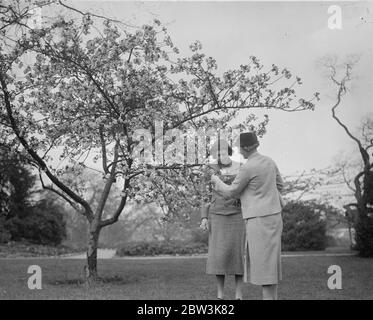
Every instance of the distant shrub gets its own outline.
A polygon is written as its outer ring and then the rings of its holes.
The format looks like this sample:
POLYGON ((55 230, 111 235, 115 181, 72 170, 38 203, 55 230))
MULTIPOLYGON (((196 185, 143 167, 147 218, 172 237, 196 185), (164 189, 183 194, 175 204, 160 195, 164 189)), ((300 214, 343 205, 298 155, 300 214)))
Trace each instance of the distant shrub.
POLYGON ((42 201, 37 205, 28 209, 29 211, 26 216, 21 218, 17 216, 7 221, 5 226, 11 235, 11 239, 14 241, 19 241, 25 239, 32 243, 46 245, 53 245, 55 246, 61 243, 66 236, 65 223, 63 214, 58 207, 47 201, 42 201))
POLYGON ((327 238, 326 233, 327 225, 323 209, 327 209, 328 207, 308 201, 306 202, 291 202, 287 204, 283 210, 283 221, 284 225, 282 237, 282 244, 283 250, 289 251, 312 250, 324 250, 327 245, 327 238))
POLYGON ((9 231, 5 228, 5 218, 1 217, 0 218, 0 244, 3 243, 8 243, 11 239, 11 235, 9 231))
POLYGON ((199 228, 194 228, 196 229, 192 229, 191 234, 192 242, 197 243, 203 243, 207 245, 208 245, 208 235, 209 233, 199 228))
POLYGON ((174 242, 156 241, 151 242, 137 242, 129 243, 122 247, 117 250, 117 256, 143 256, 166 255, 190 254, 207 253, 207 248, 206 244, 202 243, 192 243, 174 242))

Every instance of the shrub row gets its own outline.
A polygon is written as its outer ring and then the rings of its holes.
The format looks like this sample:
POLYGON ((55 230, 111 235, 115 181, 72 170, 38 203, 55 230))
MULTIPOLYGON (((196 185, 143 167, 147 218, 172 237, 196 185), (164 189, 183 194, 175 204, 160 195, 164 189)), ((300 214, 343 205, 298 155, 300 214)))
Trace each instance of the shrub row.
POLYGON ((0 245, 0 257, 15 257, 19 256, 26 257, 49 256, 57 256, 67 254, 84 252, 86 248, 73 248, 61 245, 57 246, 38 245, 23 241, 24 242, 9 242, 6 244, 0 245))
POLYGON ((204 243, 197 243, 172 242, 156 241, 151 242, 136 242, 130 243, 125 246, 118 249, 116 254, 119 256, 143 256, 166 255, 196 254, 205 253, 207 252, 207 245, 204 243))

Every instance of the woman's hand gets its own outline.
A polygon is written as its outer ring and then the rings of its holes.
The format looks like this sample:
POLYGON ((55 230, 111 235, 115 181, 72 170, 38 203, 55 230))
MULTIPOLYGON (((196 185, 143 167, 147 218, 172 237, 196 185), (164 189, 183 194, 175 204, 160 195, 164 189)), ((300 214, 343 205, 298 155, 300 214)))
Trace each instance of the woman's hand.
POLYGON ((209 230, 208 229, 208 220, 207 218, 203 218, 201 221, 200 228, 204 230, 205 231, 209 230))
POLYGON ((215 185, 216 184, 218 180, 220 180, 218 176, 216 175, 212 175, 211 178, 212 185, 213 183, 215 185))

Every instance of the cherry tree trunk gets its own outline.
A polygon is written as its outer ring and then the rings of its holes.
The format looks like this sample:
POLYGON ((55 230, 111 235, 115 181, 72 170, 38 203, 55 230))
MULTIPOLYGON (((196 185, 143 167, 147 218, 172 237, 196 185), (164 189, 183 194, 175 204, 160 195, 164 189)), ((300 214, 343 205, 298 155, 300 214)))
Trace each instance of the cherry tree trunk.
POLYGON ((87 255, 86 278, 87 281, 90 282, 94 281, 98 279, 97 264, 97 258, 98 242, 99 238, 100 230, 97 223, 94 222, 90 224, 90 228, 88 238, 87 255))

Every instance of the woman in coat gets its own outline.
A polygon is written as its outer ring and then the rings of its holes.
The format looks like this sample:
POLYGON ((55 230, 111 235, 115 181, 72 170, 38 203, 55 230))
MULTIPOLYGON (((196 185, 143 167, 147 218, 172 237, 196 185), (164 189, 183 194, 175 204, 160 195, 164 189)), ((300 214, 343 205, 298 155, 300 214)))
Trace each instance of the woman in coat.
MULTIPOLYGON (((206 267, 206 273, 215 275, 217 282, 217 299, 223 299, 224 295, 224 282, 227 275, 235 275, 235 298, 242 300, 242 292, 244 268, 244 259, 243 259, 245 239, 245 231, 239 199, 232 199, 226 200, 216 192, 212 191, 211 201, 203 205, 201 209, 201 228, 209 231, 209 236, 208 257, 206 267)), ((219 140, 211 147, 211 155, 217 164, 210 164, 211 169, 215 171, 225 183, 229 183, 233 181, 240 167, 240 164, 231 160, 232 149, 225 140, 219 140), (228 150, 228 152, 220 152, 223 150, 228 150)))

